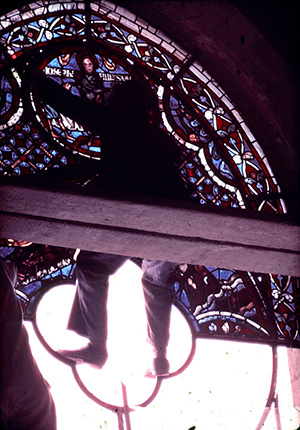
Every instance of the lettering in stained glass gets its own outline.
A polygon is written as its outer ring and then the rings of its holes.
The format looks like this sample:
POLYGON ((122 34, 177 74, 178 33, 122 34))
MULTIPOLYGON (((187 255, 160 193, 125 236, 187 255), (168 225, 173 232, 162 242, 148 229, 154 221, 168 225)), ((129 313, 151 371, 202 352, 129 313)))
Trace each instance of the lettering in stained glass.
MULTIPOLYGON (((112 87, 116 83, 132 79, 130 74, 121 66, 108 57, 86 51, 77 51, 71 50, 49 60, 43 68, 44 74, 57 82, 72 93, 92 103, 105 103, 105 99, 108 97, 112 87)), ((94 136, 79 123, 54 110, 51 106, 47 105, 38 110, 37 114, 41 123, 51 134, 54 140, 57 140, 60 144, 69 148, 75 153, 97 159, 101 159, 101 141, 99 136, 94 136)), ((37 106, 39 102, 38 99, 34 98, 37 106)))

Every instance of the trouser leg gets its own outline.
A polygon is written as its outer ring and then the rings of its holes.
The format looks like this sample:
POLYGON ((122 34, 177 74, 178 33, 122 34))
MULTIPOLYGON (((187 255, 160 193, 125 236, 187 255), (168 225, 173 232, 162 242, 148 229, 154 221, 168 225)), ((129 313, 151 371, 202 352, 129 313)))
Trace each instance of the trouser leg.
POLYGON ((174 291, 170 279, 170 275, 172 274, 177 263, 159 261, 155 260, 150 260, 144 259, 142 268, 143 270, 142 282, 144 294, 147 319, 147 324, 148 342, 155 348, 157 355, 164 355, 168 344, 170 333, 170 327, 171 309, 174 299, 174 291))
POLYGON ((20 306, 13 289, 16 279, 16 270, 11 263, 7 263, 0 259, 0 420, 5 429, 16 430, 56 430, 56 418, 55 407, 49 389, 48 385, 40 373, 30 349, 27 331, 22 322, 22 314, 20 306))
POLYGON ((125 262, 129 258, 123 256, 85 251, 81 251, 78 257, 77 262, 76 274, 77 280, 77 288, 68 324, 68 328, 76 332, 81 335, 88 337, 93 344, 101 348, 105 348, 107 337, 107 301, 108 295, 109 277, 115 273, 125 262))

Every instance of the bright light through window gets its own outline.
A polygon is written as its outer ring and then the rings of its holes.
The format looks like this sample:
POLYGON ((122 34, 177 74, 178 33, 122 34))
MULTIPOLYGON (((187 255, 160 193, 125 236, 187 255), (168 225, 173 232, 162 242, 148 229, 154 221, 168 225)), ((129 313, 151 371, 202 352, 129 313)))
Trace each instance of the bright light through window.
MULTIPOLYGON (((95 370, 86 365, 77 366, 80 377, 86 386, 95 396, 108 403, 123 406, 122 383, 126 386, 129 406, 135 410, 130 413, 131 430, 187 430, 193 428, 207 430, 223 429, 230 430, 255 430, 262 414, 269 391, 272 369, 272 357, 271 348, 267 346, 216 340, 197 340, 196 352, 191 365, 178 376, 164 380, 157 396, 147 407, 135 407, 147 399, 152 393, 155 386, 155 379, 146 378, 144 374, 151 359, 151 350, 146 341, 146 319, 141 282, 141 270, 133 263, 129 261, 111 278, 108 303, 109 333, 108 347, 109 358, 102 370, 95 370)), ((117 415, 93 402, 81 391, 75 381, 70 367, 60 362, 50 355, 37 340, 31 324, 27 321, 26 326, 29 332, 33 352, 41 371, 52 387, 51 391, 56 404, 58 420, 58 430, 94 430, 104 429, 115 430, 119 429, 117 415)), ((85 344, 87 340, 65 329, 75 291, 74 285, 62 285, 54 288, 47 293, 40 303, 37 313, 37 320, 40 330, 47 342, 54 350, 61 349, 77 348, 85 344)), ((188 323, 178 310, 174 307, 172 312, 171 335, 168 352, 172 372, 181 367, 188 357, 191 349, 192 339, 188 323)), ((285 348, 279 348, 279 377, 278 381, 279 409, 282 429, 293 430, 297 428, 297 412, 293 407, 287 361, 285 348)), ((269 430, 277 430, 274 412, 272 410, 263 428, 269 430)))

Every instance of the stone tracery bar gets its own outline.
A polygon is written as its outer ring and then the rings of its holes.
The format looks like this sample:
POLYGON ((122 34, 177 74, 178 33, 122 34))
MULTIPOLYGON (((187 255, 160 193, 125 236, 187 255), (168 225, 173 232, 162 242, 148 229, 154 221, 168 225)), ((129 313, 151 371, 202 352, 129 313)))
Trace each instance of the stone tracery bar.
POLYGON ((96 197, 70 193, 5 185, 0 188, 1 197, 0 208, 0 237, 11 238, 58 246, 79 248, 113 253, 211 266, 267 273, 278 273, 285 275, 300 276, 300 227, 295 224, 283 221, 282 216, 272 217, 274 221, 259 216, 250 218, 236 214, 225 215, 221 212, 204 210, 193 204, 188 208, 178 205, 158 204, 153 201, 137 202, 126 200, 117 200, 105 197, 96 197))

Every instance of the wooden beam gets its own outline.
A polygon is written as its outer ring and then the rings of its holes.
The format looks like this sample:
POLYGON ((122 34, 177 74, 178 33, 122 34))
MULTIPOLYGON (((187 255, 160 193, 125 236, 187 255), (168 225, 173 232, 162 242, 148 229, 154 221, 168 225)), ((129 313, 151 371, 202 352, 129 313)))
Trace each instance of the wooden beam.
POLYGON ((300 227, 292 223, 282 222, 280 217, 269 220, 240 216, 240 210, 236 215, 231 211, 229 215, 215 211, 211 212, 198 205, 159 205, 152 202, 140 202, 45 190, 3 184, 0 188, 0 237, 11 238, 58 246, 80 248, 96 251, 205 265, 266 273, 279 273, 283 275, 300 276, 300 227))

